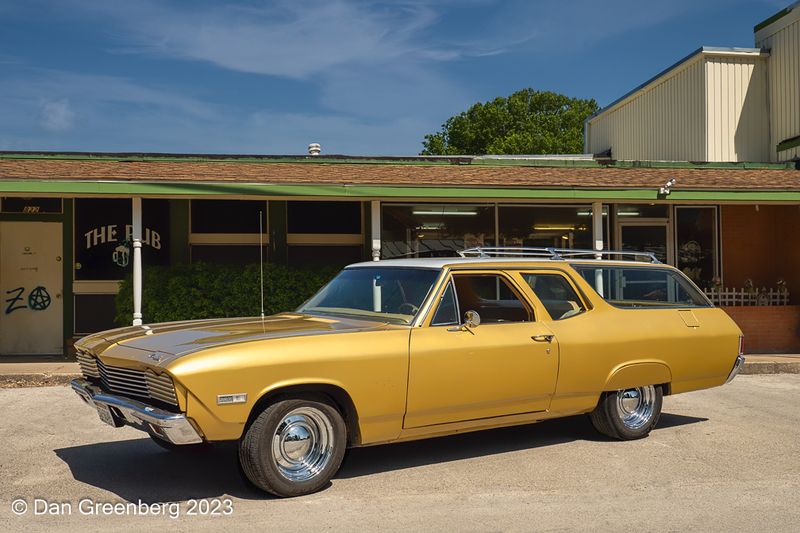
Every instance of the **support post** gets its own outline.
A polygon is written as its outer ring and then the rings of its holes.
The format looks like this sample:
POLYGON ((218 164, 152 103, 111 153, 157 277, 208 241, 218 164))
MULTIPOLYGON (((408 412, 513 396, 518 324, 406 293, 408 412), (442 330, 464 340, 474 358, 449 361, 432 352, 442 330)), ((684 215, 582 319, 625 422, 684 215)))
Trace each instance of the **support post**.
POLYGON ((135 327, 142 325, 142 263, 141 253, 142 243, 142 200, 139 196, 132 198, 132 239, 133 255, 132 259, 133 263, 132 267, 133 273, 133 319, 132 323, 135 327))
MULTIPOLYGON (((597 251, 603 250, 604 246, 604 242, 603 235, 604 231, 603 214, 603 206, 602 202, 594 202, 592 205, 592 213, 593 249, 597 251)), ((604 296, 603 281, 603 270, 598 268, 595 275, 595 288, 600 295, 604 296)), ((596 256, 597 259, 602 259, 602 255, 598 254, 596 256)))
POLYGON ((379 200, 372 200, 370 212, 371 214, 371 237, 372 257, 373 261, 379 261, 381 256, 381 204, 379 200))

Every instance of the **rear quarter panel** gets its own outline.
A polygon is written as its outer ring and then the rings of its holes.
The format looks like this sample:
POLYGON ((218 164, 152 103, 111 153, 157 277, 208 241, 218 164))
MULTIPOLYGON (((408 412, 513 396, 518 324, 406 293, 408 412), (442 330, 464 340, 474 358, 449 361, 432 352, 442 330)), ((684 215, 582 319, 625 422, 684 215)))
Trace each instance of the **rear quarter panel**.
POLYGON ((740 330, 725 312, 717 308, 670 308, 628 309, 614 307, 604 300, 578 276, 570 275, 594 307, 582 315, 547 323, 559 340, 560 360, 558 384, 551 411, 566 414, 594 409, 601 392, 650 384, 669 384, 672 394, 722 385, 733 367, 737 355, 740 330))

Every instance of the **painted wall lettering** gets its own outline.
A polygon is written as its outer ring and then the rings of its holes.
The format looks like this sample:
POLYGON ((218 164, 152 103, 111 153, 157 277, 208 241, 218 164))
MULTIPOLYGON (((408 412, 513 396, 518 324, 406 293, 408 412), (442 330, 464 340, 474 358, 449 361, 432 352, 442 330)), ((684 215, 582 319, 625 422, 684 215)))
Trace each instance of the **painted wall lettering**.
MULTIPOLYGON (((130 199, 88 199, 80 198, 75 200, 75 274, 75 280, 116 280, 123 279, 131 269, 133 258, 133 233, 131 203, 130 199)), ((145 199, 142 203, 142 218, 144 227, 142 229, 142 260, 144 265, 162 265, 169 264, 170 256, 169 252, 170 246, 169 201, 160 199, 145 199)))
POLYGON ((47 289, 43 286, 37 286, 28 293, 27 304, 19 302, 25 302, 24 296, 26 288, 20 287, 7 291, 5 295, 12 295, 5 300, 6 304, 5 314, 7 315, 17 310, 24 309, 30 309, 34 311, 41 311, 47 309, 50 305, 52 300, 47 289))
MULTIPOLYGON (((84 234, 85 240, 85 249, 89 250, 94 247, 100 245, 119 241, 117 225, 108 225, 92 229, 84 234)), ((143 244, 150 246, 157 250, 161 250, 161 237, 158 232, 149 228, 143 228, 143 244)), ((132 225, 125 225, 125 241, 132 241, 132 235, 133 229, 132 225)))
POLYGON ((27 305, 23 304, 18 304, 18 302, 22 302, 24 300, 22 296, 25 290, 24 287, 20 287, 7 291, 6 290, 6 295, 14 295, 10 298, 8 298, 4 301, 8 304, 5 310, 5 314, 9 314, 17 310, 27 308, 27 305))

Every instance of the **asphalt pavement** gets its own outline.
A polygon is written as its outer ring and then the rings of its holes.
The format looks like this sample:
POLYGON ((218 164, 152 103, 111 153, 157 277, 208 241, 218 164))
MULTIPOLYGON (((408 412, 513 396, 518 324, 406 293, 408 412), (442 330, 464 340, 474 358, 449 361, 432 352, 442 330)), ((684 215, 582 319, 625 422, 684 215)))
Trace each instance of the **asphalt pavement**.
POLYGON ((602 531, 619 530, 682 531, 800 531, 800 374, 739 376, 728 386, 666 398, 661 422, 648 438, 632 442, 609 441, 596 433, 585 416, 417 442, 350 450, 339 474, 321 493, 289 500, 274 499, 251 489, 239 477, 234 446, 217 446, 194 454, 165 452, 136 430, 105 427, 94 412, 64 386, 0 390, 0 531, 133 531, 155 529, 206 531, 236 530, 349 531, 419 530, 424 531, 602 531))

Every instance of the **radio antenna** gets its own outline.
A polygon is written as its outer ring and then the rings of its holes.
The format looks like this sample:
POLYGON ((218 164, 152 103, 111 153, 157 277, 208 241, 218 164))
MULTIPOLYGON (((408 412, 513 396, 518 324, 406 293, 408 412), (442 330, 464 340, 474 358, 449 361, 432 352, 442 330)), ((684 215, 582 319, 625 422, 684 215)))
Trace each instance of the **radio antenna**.
POLYGON ((263 258, 263 224, 262 211, 259 211, 259 246, 260 268, 260 283, 261 305, 261 315, 262 321, 265 317, 264 298, 264 281, 263 258))

